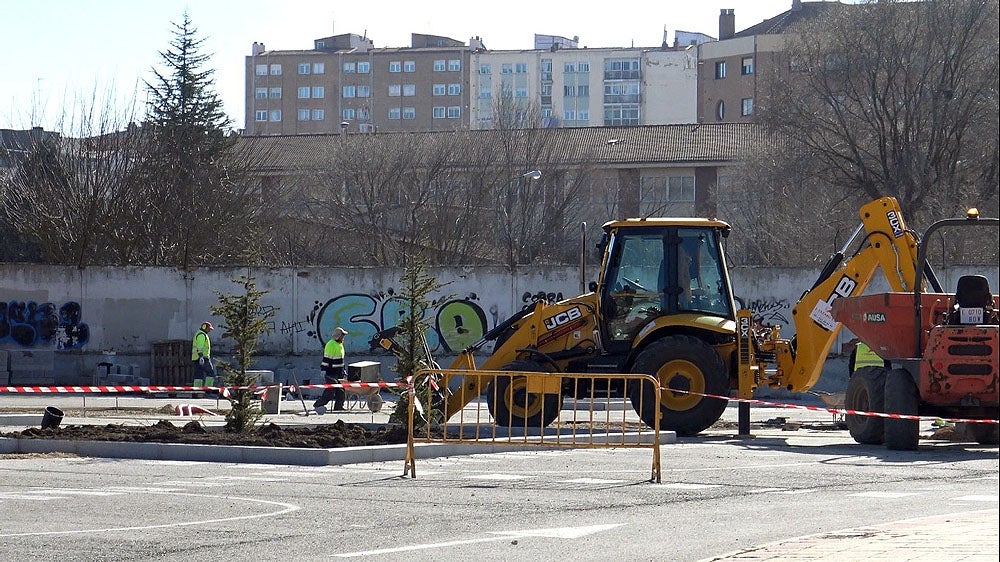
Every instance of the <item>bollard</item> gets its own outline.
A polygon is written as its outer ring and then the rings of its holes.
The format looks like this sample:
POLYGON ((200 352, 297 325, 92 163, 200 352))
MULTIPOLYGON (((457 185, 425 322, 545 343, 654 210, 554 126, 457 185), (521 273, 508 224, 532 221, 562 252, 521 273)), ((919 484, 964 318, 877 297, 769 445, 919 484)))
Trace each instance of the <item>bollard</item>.
POLYGON ((64 414, 62 410, 54 406, 46 406, 41 423, 41 429, 54 429, 58 428, 63 418, 64 414))

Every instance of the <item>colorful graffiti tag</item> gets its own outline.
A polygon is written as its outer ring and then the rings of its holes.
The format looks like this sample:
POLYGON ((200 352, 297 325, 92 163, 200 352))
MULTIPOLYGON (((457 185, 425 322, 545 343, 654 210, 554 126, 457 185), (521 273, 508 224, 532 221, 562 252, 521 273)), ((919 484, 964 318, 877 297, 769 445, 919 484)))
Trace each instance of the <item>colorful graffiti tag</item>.
POLYGON ((17 301, 0 302, 0 344, 10 342, 22 347, 53 346, 58 350, 76 349, 85 345, 89 340, 89 326, 82 321, 82 308, 78 302, 67 302, 58 308, 51 302, 42 303, 17 301))
MULTIPOLYGON (((405 303, 390 289, 384 293, 373 295, 358 293, 343 294, 324 302, 316 301, 306 320, 310 328, 306 335, 322 343, 337 326, 343 327, 351 335, 345 343, 348 351, 360 352, 368 350, 368 342, 377 332, 396 326, 406 312, 405 303)), ((432 303, 432 310, 427 314, 433 314, 427 336, 428 343, 432 350, 447 353, 462 349, 480 339, 488 329, 487 315, 475 301, 479 298, 473 293, 464 298, 454 298, 432 303)), ((288 331, 299 331, 295 325, 289 325, 288 331)))

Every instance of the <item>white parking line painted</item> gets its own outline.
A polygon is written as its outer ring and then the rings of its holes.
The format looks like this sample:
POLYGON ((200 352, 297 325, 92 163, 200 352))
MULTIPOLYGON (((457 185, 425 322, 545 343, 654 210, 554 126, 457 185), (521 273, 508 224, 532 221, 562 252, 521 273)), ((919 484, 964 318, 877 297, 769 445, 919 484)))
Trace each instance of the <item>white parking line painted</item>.
POLYGON ((865 492, 853 494, 848 494, 848 497, 858 497, 873 498, 892 499, 912 496, 920 494, 913 492, 887 492, 872 491, 868 492, 865 492))
MULTIPOLYGON (((61 531, 48 531, 0 534, 0 538, 13 537, 94 534, 127 531, 135 531, 204 525, 234 521, 259 519, 279 516, 302 509, 298 505, 254 498, 170 492, 165 495, 232 501, 241 501, 247 503, 270 505, 280 508, 274 511, 264 513, 191 521, 183 521, 153 525, 85 529, 61 531)), ((147 493, 159 493, 159 491, 150 491, 147 493)))
POLYGON ((480 475, 471 475, 466 478, 470 479, 487 480, 510 481, 515 480, 520 480, 528 478, 527 476, 511 474, 482 474, 480 475))
POLYGON ((603 479, 591 478, 579 478, 575 479, 566 480, 565 482, 569 483, 592 484, 618 484, 626 481, 620 480, 603 479))
POLYGON ((660 487, 675 489, 688 490, 699 490, 704 489, 715 488, 720 487, 720 485, 700 484, 678 483, 661 484, 660 487))
POLYGON ((994 495, 968 495, 955 498, 953 500, 960 501, 985 502, 996 502, 1000 501, 1000 496, 994 495))

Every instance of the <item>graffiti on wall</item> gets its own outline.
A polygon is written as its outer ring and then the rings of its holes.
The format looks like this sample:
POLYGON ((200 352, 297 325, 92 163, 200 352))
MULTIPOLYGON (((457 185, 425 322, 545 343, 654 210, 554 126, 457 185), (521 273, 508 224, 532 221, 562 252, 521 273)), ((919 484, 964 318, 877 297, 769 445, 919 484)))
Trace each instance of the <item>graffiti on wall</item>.
POLYGON ((790 310, 791 306, 787 299, 774 299, 768 300, 760 299, 756 299, 749 302, 748 308, 752 311, 754 320, 765 325, 773 325, 778 322, 788 327, 791 323, 787 314, 790 310))
POLYGON ((0 301, 0 344, 9 342, 24 347, 52 346, 59 351, 80 348, 88 342, 90 334, 88 325, 82 321, 82 308, 79 303, 70 301, 58 307, 50 302, 43 303, 16 301, 0 301))
MULTIPOLYGON (((405 302, 390 288, 375 295, 352 293, 340 295, 324 302, 316 301, 305 321, 281 324, 281 332, 287 334, 305 331, 308 337, 314 338, 322 344, 335 327, 341 326, 351 335, 345 343, 348 350, 357 352, 368 350, 368 343, 376 333, 396 326, 407 312, 405 302)), ((429 328, 426 337, 432 352, 453 353, 465 348, 479 340, 494 326, 503 320, 496 304, 489 306, 489 315, 480 305, 477 293, 470 293, 462 297, 451 297, 431 302, 431 308, 427 311, 429 328)), ((521 302, 524 307, 532 306, 537 302, 552 302, 563 299, 563 294, 543 291, 522 293, 521 302)))

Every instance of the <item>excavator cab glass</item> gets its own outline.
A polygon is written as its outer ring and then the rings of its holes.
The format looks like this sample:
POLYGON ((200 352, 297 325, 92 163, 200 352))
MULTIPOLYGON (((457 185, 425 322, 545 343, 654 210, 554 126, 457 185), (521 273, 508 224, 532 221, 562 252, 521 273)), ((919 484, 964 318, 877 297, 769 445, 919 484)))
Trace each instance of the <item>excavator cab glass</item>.
POLYGON ((610 237, 607 268, 602 286, 602 301, 608 342, 611 347, 632 341, 640 330, 652 320, 661 316, 688 313, 732 318, 734 313, 719 243, 720 229, 709 227, 687 227, 673 226, 655 227, 643 226, 634 228, 620 228, 610 237))

